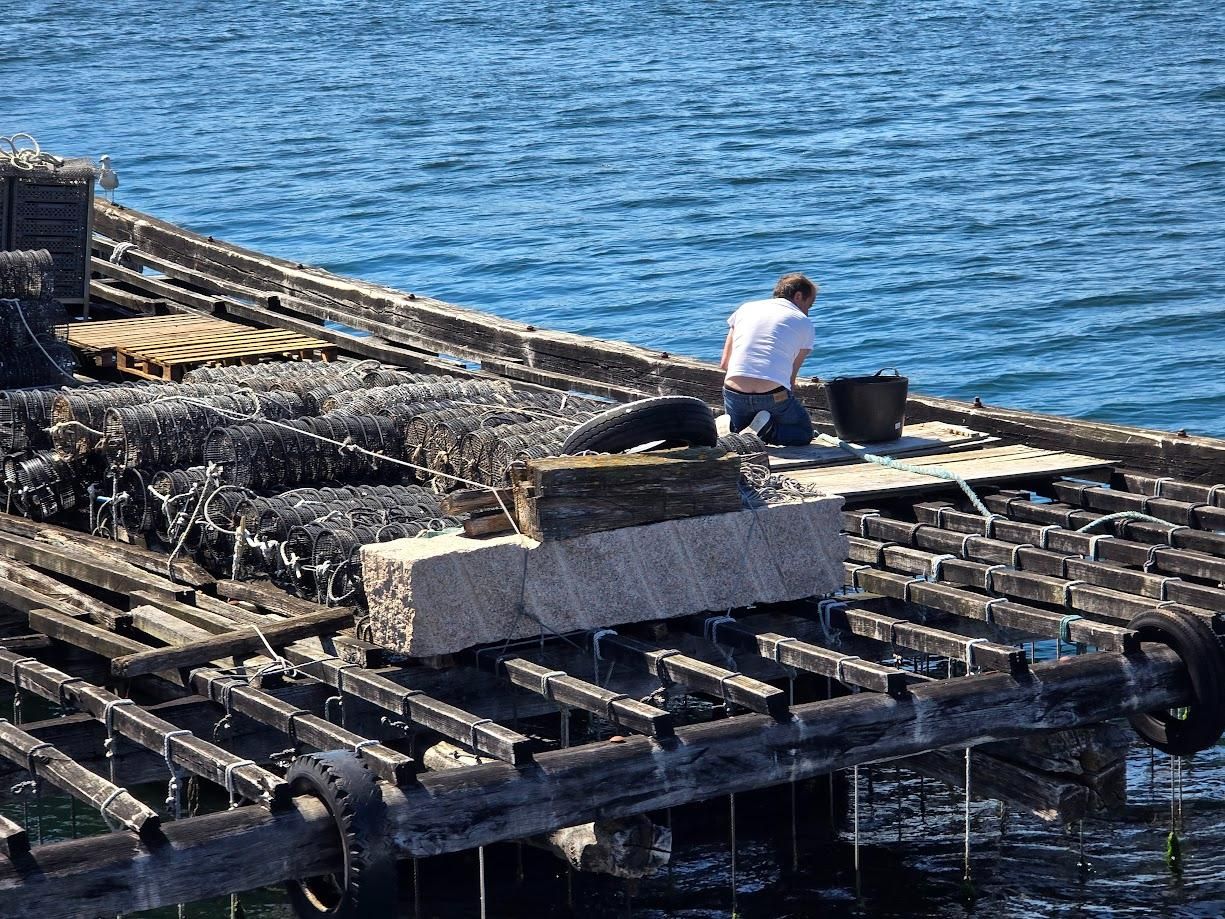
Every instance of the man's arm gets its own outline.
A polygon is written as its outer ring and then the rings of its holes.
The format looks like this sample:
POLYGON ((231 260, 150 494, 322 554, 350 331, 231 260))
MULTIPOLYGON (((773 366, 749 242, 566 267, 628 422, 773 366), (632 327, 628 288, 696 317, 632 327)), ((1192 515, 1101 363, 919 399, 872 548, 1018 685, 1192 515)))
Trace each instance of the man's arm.
POLYGON ((727 370, 729 365, 733 346, 733 332, 729 330, 724 346, 721 359, 719 366, 721 370, 727 370))
POLYGON ((794 362, 791 374, 791 383, 789 388, 794 391, 796 383, 796 379, 801 366, 811 352, 811 349, 805 349, 798 352, 794 362))

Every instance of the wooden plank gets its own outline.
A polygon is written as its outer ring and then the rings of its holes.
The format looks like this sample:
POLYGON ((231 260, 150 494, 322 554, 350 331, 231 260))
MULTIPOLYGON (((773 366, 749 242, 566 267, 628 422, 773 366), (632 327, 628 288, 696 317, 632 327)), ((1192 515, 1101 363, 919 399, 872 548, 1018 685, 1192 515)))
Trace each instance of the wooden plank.
POLYGON ((784 718, 787 712, 787 697, 783 690, 754 679, 705 662, 684 654, 673 648, 658 648, 641 641, 612 632, 605 632, 599 639, 599 655, 606 659, 627 663, 639 669, 658 675, 661 681, 680 684, 758 713, 784 718))
POLYGON ((102 557, 87 549, 41 543, 10 533, 0 532, 0 551, 3 555, 43 570, 70 577, 121 594, 139 590, 176 599, 190 598, 193 591, 186 588, 177 588, 165 581, 124 562, 102 557))
POLYGON ((276 624, 240 627, 229 633, 210 636, 169 648, 147 650, 115 657, 112 663, 112 673, 118 678, 130 678, 139 675, 199 666, 217 659, 258 651, 264 647, 266 642, 275 648, 301 639, 336 631, 353 625, 353 611, 349 608, 325 608, 313 613, 276 624))
POLYGON ((591 533, 675 519, 742 510, 739 488, 740 458, 717 448, 690 448, 650 453, 584 456, 561 456, 527 461, 522 468, 513 468, 516 518, 523 533, 536 540, 564 539, 591 533))
POLYGON ((415 775, 414 761, 410 758, 293 705, 250 685, 245 681, 209 668, 199 668, 192 673, 191 682, 198 693, 224 705, 228 711, 234 711, 275 728, 288 736, 292 740, 320 750, 350 750, 360 755, 374 773, 393 784, 405 784, 415 775))
POLYGON ((349 694, 391 712, 409 721, 435 731, 474 750, 512 764, 523 765, 529 761, 537 744, 519 733, 435 698, 419 690, 409 689, 379 673, 335 658, 302 641, 286 646, 283 655, 305 673, 338 689, 342 694, 349 694))
POLYGON ((106 819, 133 831, 144 839, 155 835, 161 824, 160 816, 125 790, 82 767, 55 747, 4 721, 0 721, 0 755, 30 770, 36 776, 96 810, 102 811, 106 819))
POLYGON ((168 573, 174 580, 187 587, 200 588, 213 584, 214 578, 201 566, 190 559, 176 558, 172 564, 166 554, 86 534, 47 522, 38 522, 0 513, 0 533, 9 533, 36 542, 64 548, 88 549, 92 557, 113 558, 122 563, 156 575, 163 594, 168 583, 165 579, 168 573))
POLYGON ((499 661, 506 675, 514 685, 529 689, 563 706, 579 708, 633 731, 657 738, 668 737, 674 735, 674 725, 671 713, 588 682, 563 672, 558 672, 521 658, 512 658, 499 661))
MULTIPOLYGON (((964 452, 940 454, 924 458, 920 465, 940 466, 958 474, 971 484, 997 483, 1043 475, 1109 470, 1109 463, 1095 458, 1020 446, 1004 446, 964 452)), ((814 486, 827 493, 843 495, 848 501, 863 497, 881 497, 918 493, 944 488, 957 488, 954 484, 940 479, 865 463, 860 465, 800 470, 788 475, 801 483, 814 486)))
MULTIPOLYGON (((898 458, 910 458, 939 453, 976 449, 999 439, 976 431, 939 422, 926 422, 906 427, 904 437, 892 442, 870 445, 871 452, 898 458)), ((853 464, 861 461, 841 448, 811 444, 806 446, 790 447, 769 446, 767 450, 772 471, 789 473, 798 469, 853 464)))
MULTIPOLYGON (((1069 555, 1086 556, 1094 552, 1099 559, 1133 568, 1139 568, 1168 575, 1195 577, 1225 583, 1225 558, 1207 553, 1154 545, 1113 536, 1108 540, 1097 540, 1100 531, 1082 533, 1055 525, 1046 525, 998 519, 992 525, 1001 538, 1012 544, 1046 544, 1054 551, 1069 555)), ((983 518, 975 514, 962 513, 953 506, 941 501, 915 505, 914 510, 920 521, 965 534, 982 532, 983 518)))

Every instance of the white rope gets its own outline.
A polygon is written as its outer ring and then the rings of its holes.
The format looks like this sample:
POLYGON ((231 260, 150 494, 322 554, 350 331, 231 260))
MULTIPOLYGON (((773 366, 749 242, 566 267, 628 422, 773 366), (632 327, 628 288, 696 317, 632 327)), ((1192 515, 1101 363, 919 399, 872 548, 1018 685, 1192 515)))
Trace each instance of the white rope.
POLYGON ((24 328, 37 348, 52 366, 64 377, 76 383, 75 377, 68 373, 63 368, 50 354, 43 346, 27 321, 24 311, 19 300, 14 298, 0 298, 0 303, 6 304, 14 308, 24 328))
POLYGON ((258 765, 253 760, 247 759, 230 762, 225 765, 223 774, 224 784, 229 797, 229 809, 233 810, 238 807, 238 801, 237 794, 234 783, 234 771, 239 768, 258 765))

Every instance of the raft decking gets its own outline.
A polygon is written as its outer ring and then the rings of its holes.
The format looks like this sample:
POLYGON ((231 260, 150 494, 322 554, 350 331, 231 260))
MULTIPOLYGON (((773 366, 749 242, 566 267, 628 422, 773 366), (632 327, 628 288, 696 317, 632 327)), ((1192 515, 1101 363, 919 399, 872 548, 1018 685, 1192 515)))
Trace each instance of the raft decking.
MULTIPOLYGON (((35 829, 4 822, 0 880, 6 916, 43 918, 128 912, 330 873, 345 867, 332 817, 317 798, 290 794, 282 765, 307 751, 348 750, 376 776, 386 810, 382 839, 397 858, 437 855, 652 811, 901 756, 913 768, 947 777, 948 764, 921 754, 1072 728, 1190 702, 1185 665, 1170 649, 1141 642, 1128 624, 1137 613, 1160 608, 1200 619, 1221 633, 1225 574, 1225 443, 976 407, 918 396, 911 400, 908 439, 892 451, 910 462, 956 469, 979 490, 993 517, 977 515, 950 482, 857 462, 821 448, 774 451, 779 470, 845 498, 846 590, 835 597, 574 634, 473 648, 442 662, 397 659, 366 640, 359 610, 313 604, 261 582, 216 575, 186 558, 0 513, 0 600, 9 637, 0 639, 0 681, 67 711, 64 716, 0 727, 0 773, 31 775, 101 814, 114 831, 30 847, 35 829), (141 803, 126 788, 169 780, 172 802, 189 777, 215 784, 235 808, 179 818, 141 803), (425 748, 441 740, 489 761, 440 772, 425 767, 425 748), (1085 533, 1081 528, 1119 510, 1141 510, 1176 526, 1124 519, 1085 533), (1033 664, 1023 646, 1053 640, 1064 659, 1033 664), (683 723, 678 713, 694 699, 707 711, 700 723, 683 723)), ((185 309, 309 333, 345 354, 423 370, 629 398, 667 390, 715 398, 719 372, 709 365, 622 345, 547 332, 283 262, 181 231, 154 218, 100 202, 94 299, 141 311, 185 309), (321 326, 325 318, 374 333, 365 339, 321 326), (480 362, 478 369, 457 365, 443 354, 480 362)), ((1021 797, 1026 806, 1067 820, 1093 811, 1096 788, 1038 771, 1021 750, 997 747, 976 756, 975 795, 1021 797)), ((819 388, 803 393, 823 423, 819 388)))

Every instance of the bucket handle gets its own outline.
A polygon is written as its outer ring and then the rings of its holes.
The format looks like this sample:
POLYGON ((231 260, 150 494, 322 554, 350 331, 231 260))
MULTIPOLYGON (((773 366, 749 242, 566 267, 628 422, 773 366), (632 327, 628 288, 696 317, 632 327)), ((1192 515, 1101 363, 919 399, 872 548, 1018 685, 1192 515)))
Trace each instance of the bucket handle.
POLYGON ((877 371, 873 376, 880 376, 888 370, 892 371, 894 376, 900 377, 901 375, 899 369, 896 367, 886 367, 888 368, 883 368, 877 371))

